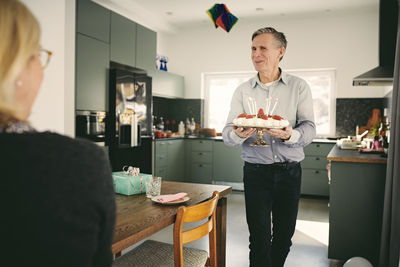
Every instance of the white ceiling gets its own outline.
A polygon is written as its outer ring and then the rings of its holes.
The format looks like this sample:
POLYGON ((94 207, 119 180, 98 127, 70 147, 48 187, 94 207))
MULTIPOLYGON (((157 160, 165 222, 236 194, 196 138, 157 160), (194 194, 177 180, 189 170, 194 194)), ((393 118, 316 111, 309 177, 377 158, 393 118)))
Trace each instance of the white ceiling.
MULTIPOLYGON (((198 23, 207 23, 211 21, 205 12, 216 3, 222 3, 209 0, 92 0, 145 26, 157 31, 170 32, 175 32, 180 28, 198 23)), ((379 4, 379 0, 278 0, 226 0, 225 3, 229 10, 233 14, 241 20, 255 19, 267 16, 285 16, 289 15, 310 13, 333 12, 348 10, 358 10, 375 8, 378 9, 379 4), (256 8, 262 8, 262 11, 256 11, 256 8)))

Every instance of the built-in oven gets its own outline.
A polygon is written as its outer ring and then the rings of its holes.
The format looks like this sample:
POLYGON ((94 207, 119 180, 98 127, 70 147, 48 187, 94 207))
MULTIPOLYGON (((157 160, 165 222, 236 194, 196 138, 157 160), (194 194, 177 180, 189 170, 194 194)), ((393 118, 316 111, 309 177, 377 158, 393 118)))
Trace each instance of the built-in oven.
POLYGON ((76 110, 76 137, 88 139, 101 145, 102 142, 104 146, 105 139, 106 119, 106 112, 102 111, 94 111, 76 110))

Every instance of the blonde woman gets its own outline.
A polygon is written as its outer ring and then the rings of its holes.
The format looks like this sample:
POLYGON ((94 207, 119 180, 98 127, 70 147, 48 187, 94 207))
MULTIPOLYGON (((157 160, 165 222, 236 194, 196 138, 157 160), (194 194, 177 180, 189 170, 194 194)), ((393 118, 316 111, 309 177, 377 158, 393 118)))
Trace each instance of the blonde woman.
POLYGON ((40 46, 40 31, 38 22, 24 4, 16 0, 0 0, 0 173, 1 181, 0 208, 1 214, 0 224, 2 245, 0 266, 110 266, 112 261, 111 246, 115 214, 114 195, 110 168, 107 157, 100 147, 88 142, 76 140, 50 132, 37 132, 27 121, 43 78, 44 69, 49 62, 51 53, 40 46))

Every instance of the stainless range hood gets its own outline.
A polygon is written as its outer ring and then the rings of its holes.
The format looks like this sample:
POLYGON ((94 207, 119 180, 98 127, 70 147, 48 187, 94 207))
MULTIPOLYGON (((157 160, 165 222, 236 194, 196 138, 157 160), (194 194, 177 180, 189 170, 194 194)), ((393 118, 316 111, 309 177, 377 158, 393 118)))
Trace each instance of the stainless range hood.
POLYGON ((379 15, 379 66, 360 75, 354 78, 353 79, 353 86, 377 86, 392 85, 393 81, 394 60, 395 56, 398 21, 398 5, 397 0, 380 0, 379 15))

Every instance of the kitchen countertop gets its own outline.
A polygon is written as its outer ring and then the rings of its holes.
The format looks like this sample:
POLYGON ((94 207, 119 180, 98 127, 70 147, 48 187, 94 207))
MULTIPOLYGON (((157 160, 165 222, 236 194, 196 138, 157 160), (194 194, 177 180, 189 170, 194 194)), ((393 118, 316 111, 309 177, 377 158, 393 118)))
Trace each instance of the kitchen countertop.
POLYGON ((222 136, 212 137, 208 137, 190 136, 187 136, 183 137, 177 137, 161 138, 153 139, 156 141, 160 141, 177 140, 182 140, 180 139, 189 140, 209 140, 222 141, 222 136))
POLYGON ((314 141, 312 142, 323 143, 332 143, 336 144, 337 140, 335 139, 331 140, 333 139, 320 138, 316 138, 312 140, 314 141))
MULTIPOLYGON (((222 136, 212 137, 207 137, 191 136, 187 136, 185 137, 177 137, 161 138, 155 139, 155 141, 159 141, 178 140, 183 139, 187 140, 191 140, 195 139, 202 140, 210 140, 219 141, 223 141, 222 136)), ((337 140, 332 140, 321 138, 317 138, 313 140, 313 142, 322 143, 336 143, 337 140)))
POLYGON ((371 154, 361 153, 357 151, 359 150, 345 150, 341 149, 336 145, 335 145, 330 152, 327 157, 327 160, 331 161, 342 162, 349 162, 370 163, 377 163, 386 164, 387 160, 386 158, 381 157, 381 154, 371 154))

